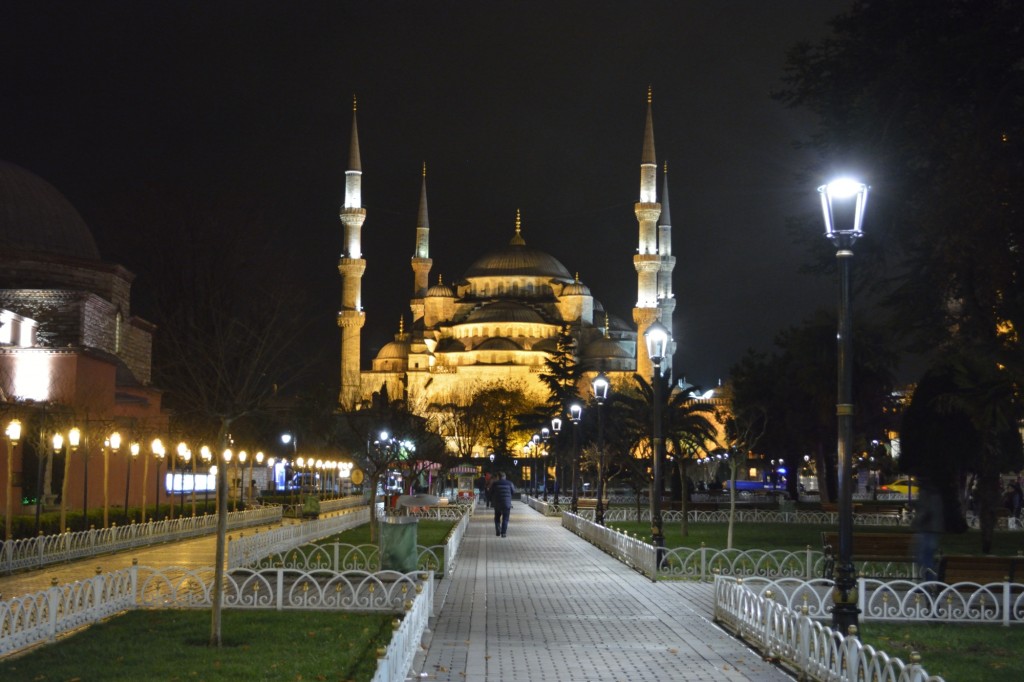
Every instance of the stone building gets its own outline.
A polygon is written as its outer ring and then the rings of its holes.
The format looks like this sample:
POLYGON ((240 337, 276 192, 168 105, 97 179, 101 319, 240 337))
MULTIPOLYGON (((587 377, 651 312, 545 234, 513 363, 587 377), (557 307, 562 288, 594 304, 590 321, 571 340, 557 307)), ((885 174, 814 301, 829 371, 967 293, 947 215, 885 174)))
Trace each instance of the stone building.
MULTIPOLYGON (((69 477, 78 484, 69 486, 68 505, 78 509, 87 494, 90 506, 101 504, 103 479, 100 452, 104 435, 117 430, 127 439, 166 430, 166 418, 161 409, 161 393, 151 385, 151 351, 154 325, 131 314, 130 297, 134 275, 120 265, 102 261, 92 233, 77 211, 57 189, 34 174, 11 163, 0 161, 0 400, 5 424, 15 416, 31 428, 14 454, 14 501, 36 492, 19 484, 36 481, 36 472, 21 469, 49 439, 52 433, 79 426, 87 440, 71 460, 69 477), (88 488, 84 487, 88 462, 96 460, 88 488)), ((109 476, 124 491, 127 465, 125 452, 110 458, 109 476)), ((52 457, 46 457, 43 498, 49 502, 56 495, 52 457)), ((140 495, 142 466, 132 473, 134 493, 131 502, 140 495)), ((0 495, 6 488, 6 473, 0 473, 0 495)), ((123 506, 123 494, 116 497, 123 506)))

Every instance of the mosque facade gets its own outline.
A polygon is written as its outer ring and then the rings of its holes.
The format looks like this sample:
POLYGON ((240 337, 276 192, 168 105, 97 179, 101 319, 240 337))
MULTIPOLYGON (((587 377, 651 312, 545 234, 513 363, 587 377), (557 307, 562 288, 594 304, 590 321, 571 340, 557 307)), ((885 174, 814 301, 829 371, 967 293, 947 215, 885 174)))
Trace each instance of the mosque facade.
MULTIPOLYGON (((528 399, 540 402, 547 398, 547 388, 539 378, 556 349, 558 335, 566 328, 575 340, 576 362, 591 377, 603 371, 613 383, 630 381, 634 372, 649 377, 654 370, 642 342, 643 334, 656 320, 672 331, 675 302, 671 279, 676 260, 672 254, 667 178, 664 174, 660 203, 657 190, 658 164, 655 153, 651 97, 649 93, 641 156, 639 196, 634 208, 638 232, 638 246, 632 262, 637 275, 637 300, 629 322, 607 310, 591 289, 552 255, 528 245, 518 212, 509 242, 478 257, 455 282, 431 281, 430 233, 425 169, 423 174, 411 264, 412 272, 411 325, 401 325, 393 341, 382 347, 368 368, 360 367, 361 331, 366 319, 361 296, 362 276, 368 263, 361 252, 361 231, 367 215, 361 196, 362 171, 355 108, 353 118, 344 202, 340 210, 344 238, 338 267, 342 282, 341 304, 337 319, 341 332, 340 410, 357 409, 385 385, 390 397, 403 397, 415 412, 428 410, 432 404, 467 404, 478 390, 495 385, 522 390, 528 399)), ((664 365, 671 369, 671 354, 664 365)))

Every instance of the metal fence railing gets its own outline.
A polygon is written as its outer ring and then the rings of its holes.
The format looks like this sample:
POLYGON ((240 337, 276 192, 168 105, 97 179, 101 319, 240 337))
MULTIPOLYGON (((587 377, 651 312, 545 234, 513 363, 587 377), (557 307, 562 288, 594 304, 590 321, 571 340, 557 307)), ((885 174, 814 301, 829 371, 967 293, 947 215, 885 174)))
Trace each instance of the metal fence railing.
POLYGON ((941 677, 929 675, 921 665, 919 656, 915 656, 907 663, 863 643, 855 636, 845 636, 806 615, 764 595, 758 595, 748 587, 748 581, 719 575, 715 580, 714 621, 759 650, 768 659, 777 661, 798 672, 799 678, 835 682, 859 682, 863 680, 891 680, 897 682, 943 682, 941 677))
MULTIPOLYGON (((226 609, 375 611, 392 612, 403 616, 393 633, 385 655, 379 658, 374 682, 404 682, 417 652, 433 608, 433 575, 429 572, 402 573, 391 571, 374 573, 360 572, 301 571, 283 568, 258 570, 238 569, 225 574, 222 606, 226 609)), ((54 642, 60 635, 91 625, 126 610, 154 608, 212 608, 214 569, 132 567, 0 602, 0 658, 35 645, 54 642)))
MULTIPOLYGON (((12 540, 0 543, 0 573, 37 568, 47 565, 144 546, 194 537, 215 532, 217 519, 215 514, 174 519, 74 532, 12 540)), ((229 530, 281 522, 282 510, 280 506, 263 506, 227 514, 229 530)))

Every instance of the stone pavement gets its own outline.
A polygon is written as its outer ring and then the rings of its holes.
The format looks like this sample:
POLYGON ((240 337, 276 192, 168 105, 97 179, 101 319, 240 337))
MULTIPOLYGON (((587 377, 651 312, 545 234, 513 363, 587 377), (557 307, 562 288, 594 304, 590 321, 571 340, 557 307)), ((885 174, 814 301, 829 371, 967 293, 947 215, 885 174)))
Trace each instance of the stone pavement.
POLYGON ((435 614, 424 652, 417 657, 409 679, 469 682, 565 682, 693 680, 770 681, 793 679, 712 623, 711 585, 688 582, 652 582, 559 525, 560 519, 545 517, 522 503, 515 503, 507 538, 495 537, 492 511, 479 505, 463 540, 454 574, 440 582, 435 599, 435 614))
MULTIPOLYGON (((214 564, 216 537, 213 533, 190 539, 146 546, 94 557, 49 565, 33 570, 0 575, 0 599, 7 599, 44 590, 50 587, 53 580, 59 585, 90 578, 100 572, 111 572, 131 567, 134 558, 140 566, 163 567, 176 566, 188 568, 208 567, 214 564)), ((279 528, 283 525, 300 522, 287 518, 283 523, 243 529, 230 530, 227 536, 236 538, 279 528)))

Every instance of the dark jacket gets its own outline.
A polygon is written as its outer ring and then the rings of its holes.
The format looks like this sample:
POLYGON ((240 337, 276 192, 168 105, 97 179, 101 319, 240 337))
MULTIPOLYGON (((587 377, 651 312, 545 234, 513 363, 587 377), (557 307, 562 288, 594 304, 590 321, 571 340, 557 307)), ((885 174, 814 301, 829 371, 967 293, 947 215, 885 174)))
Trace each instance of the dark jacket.
POLYGON ((494 508, 511 508, 513 494, 515 490, 514 485, 507 479, 498 479, 492 483, 489 493, 490 502, 494 508))

